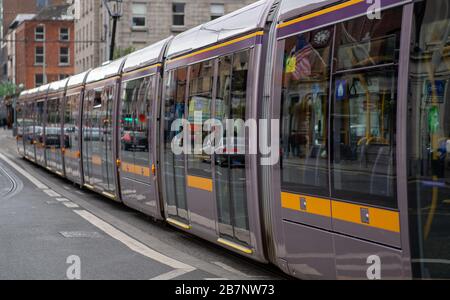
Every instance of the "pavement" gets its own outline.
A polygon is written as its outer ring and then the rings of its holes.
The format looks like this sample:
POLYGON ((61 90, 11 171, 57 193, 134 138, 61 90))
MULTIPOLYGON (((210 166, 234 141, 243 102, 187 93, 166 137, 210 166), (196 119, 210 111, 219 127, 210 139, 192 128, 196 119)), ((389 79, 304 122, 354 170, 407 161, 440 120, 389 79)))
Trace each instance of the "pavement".
POLYGON ((86 280, 268 280, 285 279, 280 271, 274 267, 256 263, 222 248, 176 229, 162 222, 156 222, 142 214, 91 192, 80 189, 68 181, 32 164, 18 156, 15 139, 10 131, 0 130, 0 280, 32 280, 36 279, 53 280, 79 279, 86 280))

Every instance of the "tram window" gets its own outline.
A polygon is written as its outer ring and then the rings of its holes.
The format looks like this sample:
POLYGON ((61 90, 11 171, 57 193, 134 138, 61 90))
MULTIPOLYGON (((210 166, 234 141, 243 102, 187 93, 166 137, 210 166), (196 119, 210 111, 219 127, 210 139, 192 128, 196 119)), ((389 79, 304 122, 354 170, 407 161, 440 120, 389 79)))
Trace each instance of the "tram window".
MULTIPOLYGON (((151 83, 153 78, 149 77, 145 77, 124 83, 124 93, 122 97, 121 136, 122 152, 122 161, 145 168, 149 168, 150 162, 149 153, 151 144, 148 139, 149 135, 149 122, 151 122, 152 92, 151 83)), ((135 179, 140 179, 139 174, 135 179)))
POLYGON ((337 25, 336 41, 338 45, 336 53, 338 64, 344 66, 349 71, 338 70, 333 79, 333 91, 332 136, 332 197, 345 200, 391 208, 397 208, 396 193, 396 130, 397 84, 398 69, 394 54, 399 52, 399 40, 401 25, 401 8, 396 8, 382 13, 382 20, 369 20, 366 16, 337 25), (342 64, 341 53, 348 53, 350 59, 342 64), (385 57, 390 57, 391 65, 386 65, 385 57), (355 41, 349 49, 347 41, 355 41), (371 68, 360 68, 369 64, 371 68), (360 52, 361 56, 355 54, 360 52))
MULTIPOLYGON (((135 100, 137 93, 138 81, 130 81, 123 83, 123 90, 121 106, 121 126, 120 131, 121 155, 121 159, 124 164, 134 164, 134 129, 135 117, 134 112, 135 100)), ((134 168, 132 168, 126 176, 133 177, 133 172, 134 168)), ((128 168, 124 168, 123 173, 127 173, 128 168)))
POLYGON ((402 14, 402 8, 396 8, 381 13, 381 19, 370 20, 367 16, 362 17, 346 22, 337 25, 337 29, 336 42, 337 46, 336 61, 337 61, 336 68, 339 71, 354 69, 385 64, 396 63, 399 55, 400 33, 402 14))
MULTIPOLYGON (((249 223, 248 216, 246 180, 246 159, 244 153, 236 153, 233 149, 229 149, 222 154, 216 154, 214 159, 216 172, 215 179, 216 182, 215 187, 218 211, 219 229, 221 235, 245 244, 250 244, 249 223)), ((219 58, 219 63, 215 117, 217 119, 223 123, 224 133, 223 144, 224 148, 228 144, 227 137, 230 136, 234 138, 234 148, 238 149, 239 143, 245 145, 245 139, 240 137, 239 132, 245 129, 235 127, 233 134, 228 134, 226 130, 226 120, 230 119, 235 121, 240 120, 246 121, 246 107, 248 75, 250 55, 249 49, 241 52, 219 58)))
POLYGON ((67 97, 65 108, 64 119, 64 143, 65 143, 64 147, 71 151, 71 149, 77 149, 78 145, 78 131, 77 124, 78 118, 79 94, 75 94, 67 97))
POLYGON ((59 99, 52 99, 47 101, 47 122, 45 130, 46 138, 46 145, 48 146, 60 148, 60 120, 59 99))
POLYGON ((210 60, 208 61, 199 63, 191 66, 190 70, 189 89, 188 112, 188 120, 191 125, 191 151, 195 154, 190 154, 187 156, 188 162, 188 173, 192 175, 196 175, 204 177, 211 177, 211 157, 204 152, 203 143, 207 135, 207 131, 203 131, 203 125, 205 121, 211 118, 212 104, 212 92, 214 76, 214 60, 210 60), (199 147, 202 149, 197 150, 199 147))
POLYGON ((281 139, 282 155, 281 166, 282 190, 306 193, 325 196, 329 196, 328 181, 328 104, 331 49, 333 33, 334 28, 330 27, 286 38, 284 55, 285 59, 283 77, 281 115, 281 139))
POLYGON ((437 0, 433 1, 416 1, 414 9, 410 61, 408 108, 408 189, 411 244, 414 277, 424 278, 445 279, 450 279, 450 253, 448 249, 450 242, 450 216, 449 211, 450 189, 450 57, 450 4, 448 0, 437 0))
POLYGON ((184 155, 176 155, 172 150, 172 142, 177 143, 183 147, 183 140, 182 136, 178 141, 174 141, 183 130, 181 126, 178 131, 172 131, 173 121, 185 119, 185 113, 186 90, 187 78, 187 68, 180 68, 180 69, 169 71, 165 74, 164 86, 165 90, 163 114, 164 120, 164 170, 166 198, 168 206, 168 214, 183 219, 188 219, 187 212, 186 189, 184 155))

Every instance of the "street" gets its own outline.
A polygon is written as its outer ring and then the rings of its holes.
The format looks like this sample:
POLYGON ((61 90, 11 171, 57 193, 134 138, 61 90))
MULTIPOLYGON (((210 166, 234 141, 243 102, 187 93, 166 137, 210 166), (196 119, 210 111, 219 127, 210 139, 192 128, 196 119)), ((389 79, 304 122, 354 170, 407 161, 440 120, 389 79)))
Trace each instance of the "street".
POLYGON ((0 133, 0 280, 35 279, 132 280, 170 279, 183 280, 203 280, 207 279, 226 280, 264 280, 283 279, 282 273, 273 267, 255 263, 221 248, 175 229, 165 224, 156 222, 142 214, 91 192, 80 189, 68 181, 59 177, 20 158, 17 153, 15 140, 10 131, 2 131, 0 133))

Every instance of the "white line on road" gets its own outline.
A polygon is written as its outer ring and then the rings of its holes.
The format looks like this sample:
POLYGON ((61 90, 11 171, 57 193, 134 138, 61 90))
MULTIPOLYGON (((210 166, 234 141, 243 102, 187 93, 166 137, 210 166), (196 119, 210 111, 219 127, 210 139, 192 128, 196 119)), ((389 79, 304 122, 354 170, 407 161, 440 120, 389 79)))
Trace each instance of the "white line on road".
POLYGON ((61 197, 61 195, 60 195, 54 191, 53 190, 47 189, 48 190, 43 190, 43 192, 47 194, 50 197, 61 197))
POLYGON ((65 202, 69 202, 69 200, 65 198, 59 198, 55 199, 59 202, 63 202, 61 203, 65 202))
POLYGON ((74 212, 113 238, 119 241, 125 245, 132 250, 142 255, 147 257, 160 263, 168 266, 174 269, 182 269, 187 272, 190 272, 196 269, 196 268, 166 256, 156 251, 151 249, 145 245, 129 236, 92 214, 87 211, 83 210, 74 211, 74 212))
POLYGON ((26 178, 38 188, 44 190, 49 188, 33 176, 20 167, 19 166, 4 155, 0 153, 0 159, 1 159, 7 163, 18 172, 26 178))
POLYGON ((76 204, 71 202, 64 202, 63 204, 68 208, 78 208, 80 207, 76 204))
POLYGON ((152 281, 155 280, 170 280, 181 276, 191 272, 195 270, 196 269, 176 269, 174 270, 169 272, 158 276, 151 279, 152 281))

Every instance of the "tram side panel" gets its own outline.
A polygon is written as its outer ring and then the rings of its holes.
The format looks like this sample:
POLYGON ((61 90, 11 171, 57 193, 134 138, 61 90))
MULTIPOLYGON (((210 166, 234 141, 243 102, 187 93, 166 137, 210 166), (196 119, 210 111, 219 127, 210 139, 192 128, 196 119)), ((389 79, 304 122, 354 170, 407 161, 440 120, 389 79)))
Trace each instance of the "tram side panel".
MULTIPOLYGON (((250 176, 255 169, 246 153, 238 153, 237 149, 248 149, 250 138, 244 134, 245 129, 243 125, 253 110, 256 95, 252 93, 253 87, 250 74, 256 70, 252 63, 255 47, 233 47, 233 51, 223 47, 218 47, 219 58, 205 59, 204 55, 200 62, 190 64, 187 68, 182 60, 167 63, 166 67, 162 113, 162 165, 164 195, 167 218, 169 223, 256 260, 265 261, 264 252, 261 245, 261 234, 258 213, 254 211, 259 208, 257 196, 253 191, 256 183, 252 184, 252 180, 256 180, 256 176, 250 176), (194 150, 194 139, 202 139, 207 136, 199 134, 195 137, 194 129, 210 118, 218 119, 226 129, 226 119, 234 120, 243 123, 233 128, 231 146, 226 151, 226 131, 224 135, 223 144, 219 145, 224 150, 223 154, 210 155, 203 148, 201 153, 177 154, 172 151, 172 143, 182 145, 189 142, 194 150), (191 130, 191 141, 183 141, 183 130, 191 130), (188 120, 189 124, 179 124, 175 129, 174 122, 182 119, 188 120), (202 120, 196 120, 195 114, 202 113, 202 120)), ((258 35, 254 34, 242 38, 255 43, 258 35)), ((195 62, 195 54, 190 59, 195 62)))
POLYGON ((396 175, 397 171, 396 157, 399 150, 396 146, 396 131, 399 81, 398 76, 398 54, 400 52, 403 7, 384 9, 379 20, 370 20, 366 16, 354 18, 355 11, 366 11, 367 3, 354 3, 351 8, 331 7, 336 13, 318 12, 306 22, 291 21, 279 24, 277 30, 276 70, 274 79, 272 117, 280 120, 281 151, 282 157, 279 164, 273 167, 274 201, 277 238, 277 255, 281 262, 286 261, 290 274, 302 278, 342 278, 367 279, 368 261, 380 262, 384 278, 408 278, 408 267, 402 263, 409 258, 401 242, 400 219, 400 207, 398 203, 396 175), (331 24, 337 25, 317 27, 317 24, 331 24))

